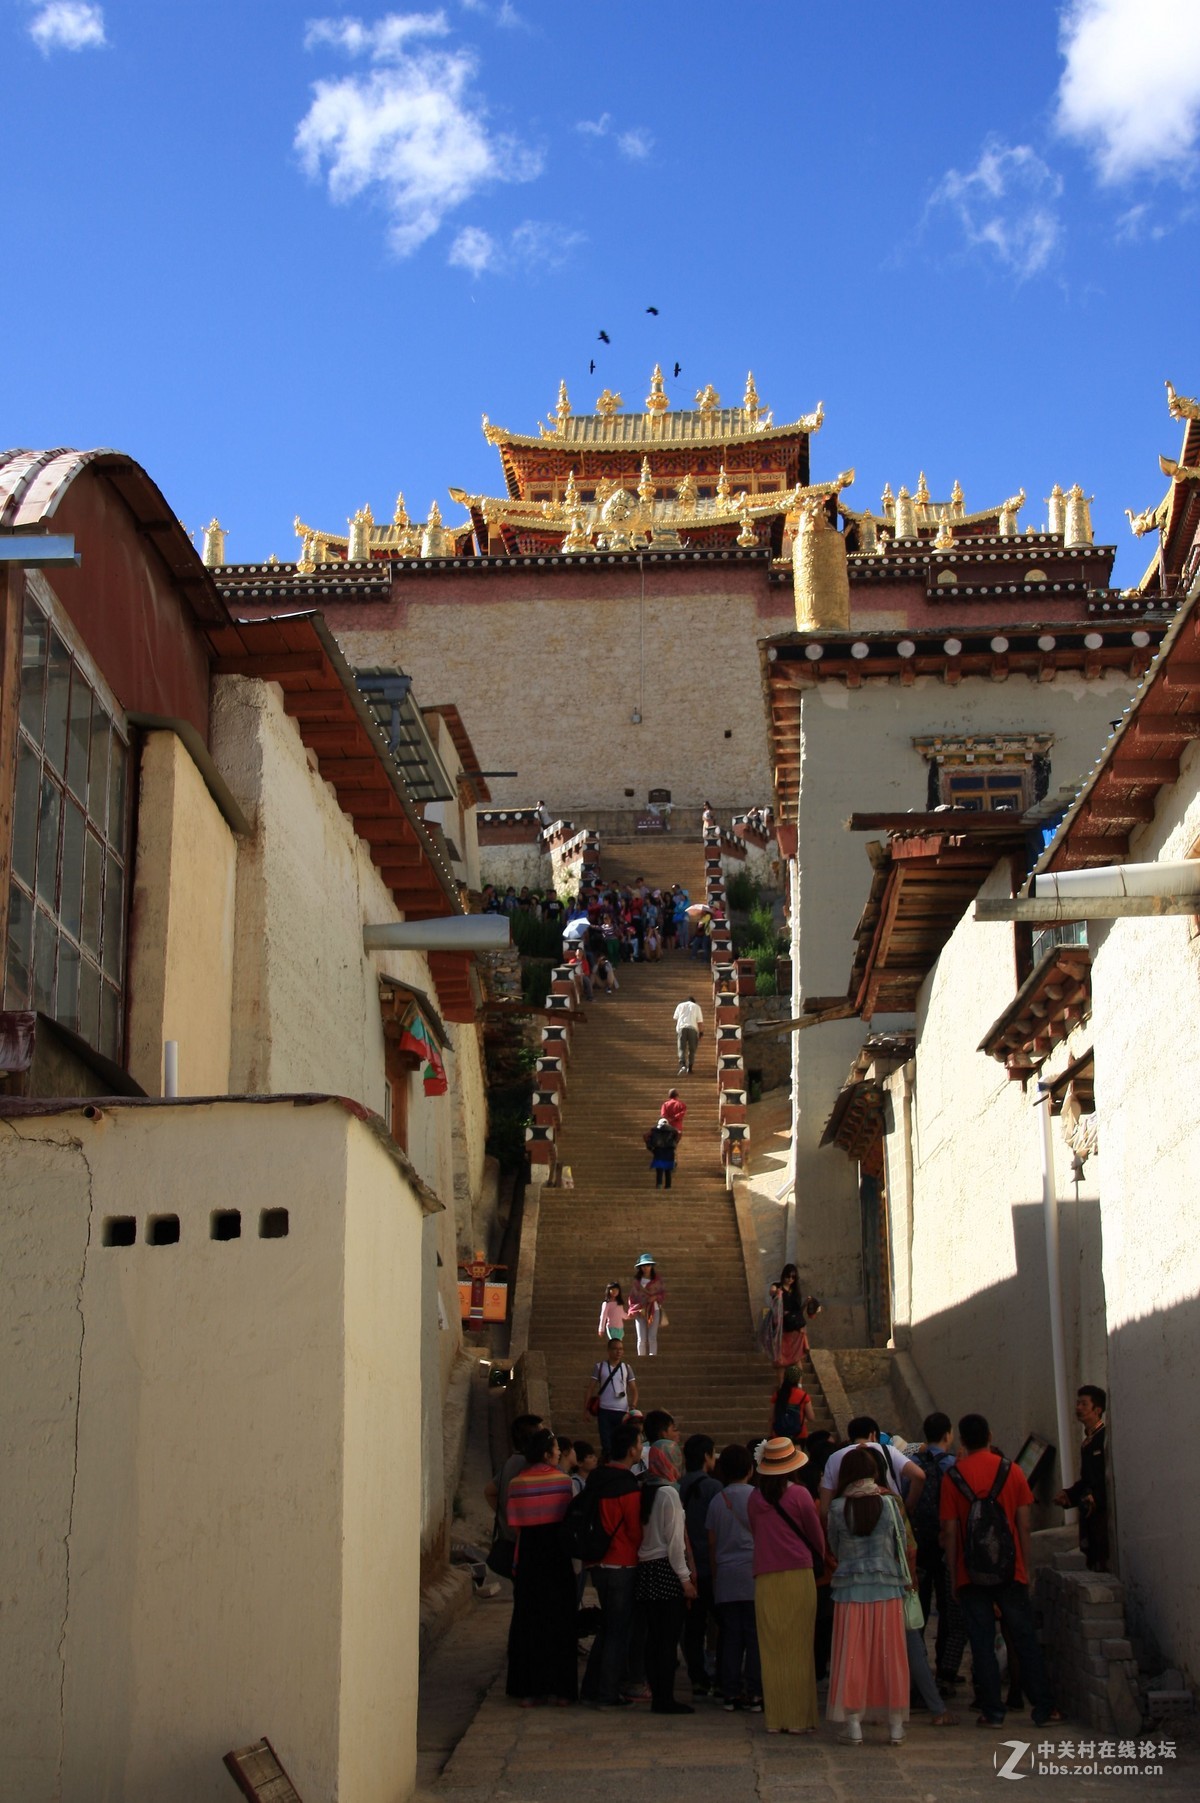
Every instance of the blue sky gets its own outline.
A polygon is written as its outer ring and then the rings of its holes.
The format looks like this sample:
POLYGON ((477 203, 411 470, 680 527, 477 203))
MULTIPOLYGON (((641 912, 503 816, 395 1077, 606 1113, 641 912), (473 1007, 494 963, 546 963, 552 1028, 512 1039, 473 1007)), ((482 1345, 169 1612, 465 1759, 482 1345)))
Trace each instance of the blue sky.
POLYGON ((389 513, 398 488, 420 515, 450 484, 496 492, 500 472, 479 417, 533 432, 565 376, 576 411, 588 411, 605 383, 640 407, 654 361, 684 366, 668 392, 683 407, 710 380, 733 403, 752 367, 764 402, 786 420, 824 400, 827 420, 812 449, 817 476, 855 466, 854 506, 926 471, 935 497, 961 479, 969 508, 1027 489, 1022 524, 1041 523, 1053 481, 1094 492, 1097 536, 1120 546, 1117 579, 1133 583, 1149 558, 1122 516, 1161 497, 1156 453, 1179 451, 1161 384, 1200 391, 1195 292, 1200 205, 1200 3, 1196 0, 1040 0, 830 9, 792 0, 751 9, 682 0, 449 0, 440 8, 343 12, 281 0, 0 0, 0 133, 6 170, 4 445, 116 445, 144 463, 191 530, 219 514, 232 560, 294 555, 293 514, 335 532, 362 502, 389 513))

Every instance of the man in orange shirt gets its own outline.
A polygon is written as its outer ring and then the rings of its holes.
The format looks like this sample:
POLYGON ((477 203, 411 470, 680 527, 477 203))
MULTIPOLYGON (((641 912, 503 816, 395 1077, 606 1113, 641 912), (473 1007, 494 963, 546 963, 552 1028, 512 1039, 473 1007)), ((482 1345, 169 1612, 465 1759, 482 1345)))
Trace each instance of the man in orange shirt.
POLYGON ((1032 1494, 1022 1471, 990 1448, 990 1426, 982 1415, 968 1413, 958 1424, 960 1451, 957 1463, 944 1471, 939 1500, 947 1565, 954 1591, 964 1613, 971 1646, 973 1671, 981 1709, 979 1724, 1001 1726, 1006 1719, 995 1647, 997 1610, 1019 1661, 1022 1686, 1031 1699, 1033 1724, 1040 1726, 1055 1718, 1041 1647, 1036 1636, 1028 1588, 1032 1494))

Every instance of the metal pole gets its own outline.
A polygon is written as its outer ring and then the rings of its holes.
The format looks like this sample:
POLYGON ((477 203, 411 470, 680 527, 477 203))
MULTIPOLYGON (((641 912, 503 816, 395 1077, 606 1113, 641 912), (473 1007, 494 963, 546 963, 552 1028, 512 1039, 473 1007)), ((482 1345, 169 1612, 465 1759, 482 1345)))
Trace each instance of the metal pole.
POLYGON ((1054 1173, 1050 1099, 1049 1091, 1040 1085, 1034 1107, 1041 1109, 1042 1190, 1046 1252, 1049 1308, 1058 1438, 1058 1453, 1063 1488, 1068 1488, 1078 1479, 1074 1417, 1068 1386, 1060 1270, 1058 1207, 1054 1173))
POLYGON ((169 1040, 164 1043, 164 1097, 173 1099, 178 1097, 178 1041, 169 1040))

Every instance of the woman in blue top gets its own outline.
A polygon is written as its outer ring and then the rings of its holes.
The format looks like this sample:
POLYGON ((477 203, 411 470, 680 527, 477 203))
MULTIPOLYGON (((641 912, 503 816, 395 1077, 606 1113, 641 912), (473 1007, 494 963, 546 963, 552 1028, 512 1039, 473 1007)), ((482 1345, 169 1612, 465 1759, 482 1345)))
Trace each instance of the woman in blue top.
POLYGON ((838 1563, 831 1579, 835 1621, 826 1719, 843 1724, 840 1740, 861 1746, 863 1716, 868 1710, 886 1713, 892 1746, 904 1742, 909 1698, 909 1676, 903 1598, 910 1583, 900 1501, 875 1482, 880 1473, 874 1452, 865 1446, 850 1450, 841 1461, 836 1497, 830 1507, 826 1528, 829 1547, 838 1563))

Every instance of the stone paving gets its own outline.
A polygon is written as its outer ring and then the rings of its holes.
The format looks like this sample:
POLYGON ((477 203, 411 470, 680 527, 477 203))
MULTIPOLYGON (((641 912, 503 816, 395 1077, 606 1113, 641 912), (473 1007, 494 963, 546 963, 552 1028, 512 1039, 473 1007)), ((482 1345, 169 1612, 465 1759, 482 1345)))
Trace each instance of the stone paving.
MULTIPOLYGON (((423 1683, 422 1716, 441 1697, 444 1725, 455 1715, 445 1700, 458 1687, 460 1711, 469 1715, 489 1669, 494 1678, 456 1746, 423 1732, 420 1803, 524 1803, 546 1798, 569 1803, 612 1803, 621 1796, 663 1803, 843 1803, 961 1803, 1006 1795, 996 1768, 1012 1757, 1014 1741, 1027 1743, 1010 1782, 1021 1782, 1020 1803, 1088 1803, 1121 1795, 1178 1803, 1200 1797, 1200 1748, 1170 1723, 1153 1738, 1175 1737, 1175 1758, 1135 1759, 1135 1775, 1039 1775, 1030 1767, 1042 1742, 1099 1745, 1087 1730, 1068 1723, 1038 1732, 1025 1714, 1011 1716, 1004 1730, 979 1729, 964 1702, 959 1708, 961 1727, 936 1730, 915 1713, 903 1747, 890 1749, 884 1725, 867 1726, 868 1743, 861 1750, 840 1745, 831 1726, 812 1738, 766 1735, 762 1717, 727 1714, 712 1704, 699 1704, 693 1717, 660 1718, 641 1704, 619 1712, 545 1707, 524 1711, 504 1696, 504 1644, 509 1612, 507 1601, 477 1604, 474 1613, 455 1625, 430 1664, 423 1683), (1161 1764, 1161 1776, 1141 1768, 1161 1764)), ((685 1701, 690 1693, 682 1673, 676 1692, 685 1701)), ((1078 1758, 1053 1761, 1074 1768, 1078 1758)))

